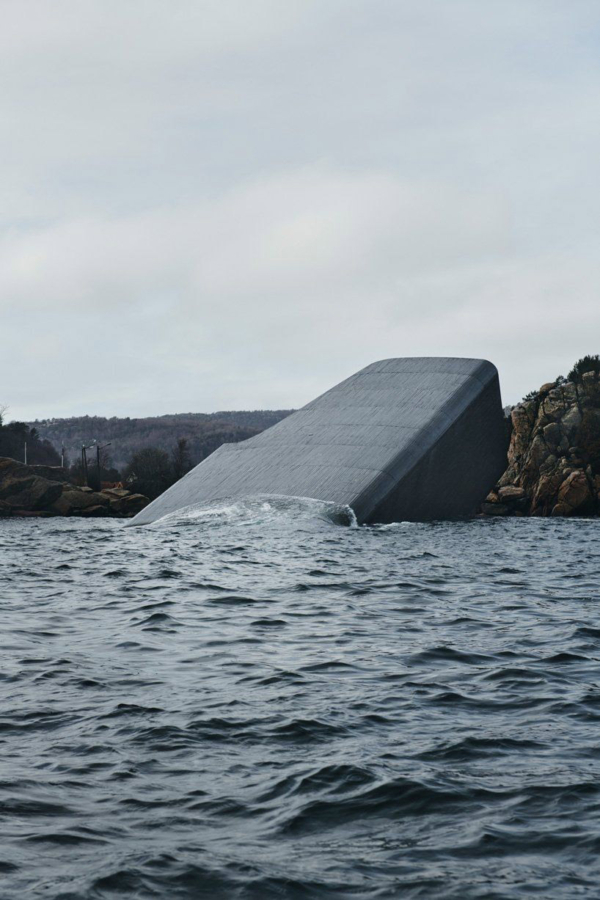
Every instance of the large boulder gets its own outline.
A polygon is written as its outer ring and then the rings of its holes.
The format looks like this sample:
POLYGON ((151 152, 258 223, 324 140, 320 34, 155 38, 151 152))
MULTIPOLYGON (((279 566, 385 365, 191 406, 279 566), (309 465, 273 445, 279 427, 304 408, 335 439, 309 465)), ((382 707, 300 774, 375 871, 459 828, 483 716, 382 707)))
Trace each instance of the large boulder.
POLYGON ((62 467, 39 465, 27 465, 11 458, 4 457, 0 457, 0 484, 4 484, 7 480, 21 480, 34 476, 61 483, 70 483, 70 478, 68 472, 62 467))
POLYGON ((52 470, 52 474, 56 476, 55 467, 35 466, 29 466, 8 458, 0 458, 0 499, 16 514, 23 512, 35 512, 48 510, 60 496, 63 490, 63 484, 54 477, 50 479, 41 474, 45 470, 52 470))
POLYGON ((125 496, 115 498, 110 500, 110 506, 111 510, 125 517, 132 517, 148 505, 149 499, 143 495, 138 493, 134 493, 124 492, 125 496))
POLYGON ((0 483, 0 499, 12 507, 19 509, 36 510, 45 508, 53 502, 62 492, 62 485, 57 482, 48 480, 33 474, 28 474, 25 466, 15 471, 5 467, 4 477, 0 483))
POLYGON ((91 517, 96 518, 107 517, 111 515, 110 505, 96 504, 79 510, 76 514, 83 517, 91 517))
POLYGON ((595 499, 586 473, 581 470, 575 470, 568 475, 561 485, 558 494, 558 501, 552 510, 552 516, 561 516, 584 515, 594 511, 595 505, 595 499))
POLYGON ((52 509, 56 514, 63 515, 77 515, 81 514, 90 507, 99 506, 109 506, 110 502, 109 498, 95 492, 86 490, 85 491, 73 486, 64 487, 59 497, 56 498, 52 505, 52 509))

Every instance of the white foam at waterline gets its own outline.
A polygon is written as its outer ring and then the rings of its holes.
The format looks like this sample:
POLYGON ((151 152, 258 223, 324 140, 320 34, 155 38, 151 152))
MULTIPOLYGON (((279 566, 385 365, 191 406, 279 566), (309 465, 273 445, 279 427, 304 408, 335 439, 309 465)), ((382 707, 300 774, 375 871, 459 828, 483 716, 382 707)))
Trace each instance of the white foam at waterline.
POLYGON ((273 495, 263 495, 238 499, 224 498, 218 501, 209 501, 191 505, 165 515, 147 527, 161 527, 186 526, 205 523, 217 525, 231 524, 248 525, 280 518, 293 519, 324 519, 336 525, 344 525, 350 528, 359 528, 354 511, 349 507, 310 498, 273 495))

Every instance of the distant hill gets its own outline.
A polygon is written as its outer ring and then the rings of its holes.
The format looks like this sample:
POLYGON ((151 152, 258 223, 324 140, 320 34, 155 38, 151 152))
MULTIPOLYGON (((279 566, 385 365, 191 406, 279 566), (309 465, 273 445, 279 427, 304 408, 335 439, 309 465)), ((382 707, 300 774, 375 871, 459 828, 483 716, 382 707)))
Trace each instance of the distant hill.
POLYGON ((258 410, 254 411, 226 411, 207 414, 201 413, 186 413, 143 418, 128 418, 88 416, 39 420, 27 424, 36 428, 41 439, 49 440, 59 451, 64 446, 72 463, 80 456, 82 442, 89 446, 95 439, 101 444, 111 443, 108 449, 113 465, 120 469, 124 468, 134 453, 144 448, 155 447, 171 453, 178 438, 187 438, 191 461, 196 464, 205 458, 222 444, 228 442, 239 442, 259 433, 289 415, 294 410, 258 410))

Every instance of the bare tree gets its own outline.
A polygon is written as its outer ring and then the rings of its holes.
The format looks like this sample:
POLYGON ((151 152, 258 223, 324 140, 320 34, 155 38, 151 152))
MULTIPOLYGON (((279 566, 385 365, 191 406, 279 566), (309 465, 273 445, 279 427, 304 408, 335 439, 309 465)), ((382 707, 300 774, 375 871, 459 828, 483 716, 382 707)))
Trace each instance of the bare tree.
POLYGON ((189 449, 189 443, 187 438, 183 437, 178 437, 175 447, 172 452, 172 459, 173 473, 176 480, 182 478, 192 467, 189 449))

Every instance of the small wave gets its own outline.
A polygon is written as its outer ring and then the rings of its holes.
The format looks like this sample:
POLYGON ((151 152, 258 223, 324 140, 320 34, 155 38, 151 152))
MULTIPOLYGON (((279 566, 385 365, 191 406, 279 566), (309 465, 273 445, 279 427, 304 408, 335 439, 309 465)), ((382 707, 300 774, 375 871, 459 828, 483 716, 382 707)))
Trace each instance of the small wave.
POLYGON ((420 900, 598 896, 600 726, 600 623, 597 524, 555 520, 396 524, 386 527, 337 528, 333 505, 272 497, 208 505, 181 525, 124 531, 122 521, 52 520, 26 525, 0 519, 4 572, 0 593, 3 638, 0 806, 4 848, 0 858, 1 898, 230 898, 234 900, 381 900, 391 896, 420 900))
POLYGON ((73 846, 89 844, 95 845, 108 843, 108 839, 99 835, 91 833, 63 832, 58 831, 56 832, 49 832, 28 836, 26 840, 33 843, 46 843, 65 846, 71 845, 73 846))
POLYGON ((257 602, 254 598, 236 595, 223 595, 225 596, 213 597, 208 598, 206 602, 222 606, 242 606, 251 605, 257 602))
POLYGON ((254 497, 242 498, 233 500, 229 499, 193 504, 164 516, 152 524, 150 528, 179 527, 187 527, 205 524, 212 526, 268 524, 274 520, 286 519, 297 520, 321 519, 336 525, 358 528, 356 516, 351 507, 310 498, 288 497, 277 495, 259 495, 254 497))
POLYGON ((394 522, 385 524, 375 524, 363 526, 374 532, 383 532, 396 530, 400 529, 404 530, 417 527, 419 523, 408 521, 402 521, 398 522, 394 522))
POLYGON ((100 719, 117 718, 124 716, 140 716, 144 718, 155 713, 162 713, 165 711, 160 707, 153 707, 127 703, 119 703, 116 707, 109 712, 99 716, 100 719))
POLYGON ((600 639, 600 628, 588 626, 581 626, 576 628, 573 634, 574 637, 580 637, 591 638, 596 640, 600 639))
POLYGON ((511 752, 518 753, 529 751, 538 751, 546 746, 536 741, 525 739, 517 739, 497 737, 491 738, 479 738, 470 736, 462 740, 424 751, 417 756, 421 759, 429 761, 446 760, 461 762, 494 756, 501 756, 511 752))
POLYGON ((133 623, 135 627, 140 627, 144 630, 150 630, 159 629, 166 627, 176 628, 181 626, 181 624, 178 620, 166 613, 162 612, 154 612, 142 620, 137 622, 133 623))
POLYGON ((304 743, 327 741, 334 737, 345 735, 347 730, 341 726, 337 726, 321 720, 305 718, 296 718, 276 727, 271 733, 276 739, 304 743))
POLYGON ((411 661, 417 661, 421 663, 458 663, 468 665, 477 665, 488 664, 493 660, 492 656, 485 655, 474 652, 466 652, 460 651, 452 647, 442 645, 424 650, 414 654, 411 661))
POLYGON ((283 826, 282 831, 293 834, 307 833, 327 827, 346 826, 349 821, 374 817, 391 818, 424 816, 475 805, 488 806, 503 800, 508 795, 482 788, 437 787, 415 779, 400 777, 374 785, 345 797, 320 798, 306 804, 299 810, 294 810, 283 826))
POLYGON ((14 863, 9 862, 5 860, 0 860, 0 874, 6 874, 18 871, 19 867, 14 863))
POLYGON ((267 803, 284 796, 288 798, 297 795, 319 794, 342 795, 358 791, 376 783, 376 778, 371 772, 362 767, 350 764, 331 764, 299 774, 289 775, 279 779, 256 799, 261 803, 267 803))

